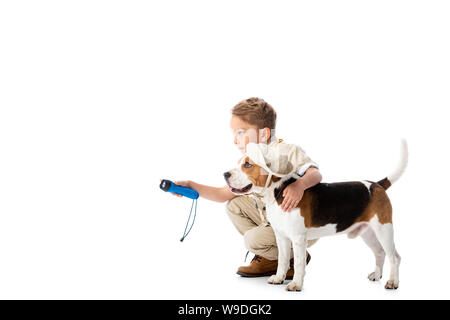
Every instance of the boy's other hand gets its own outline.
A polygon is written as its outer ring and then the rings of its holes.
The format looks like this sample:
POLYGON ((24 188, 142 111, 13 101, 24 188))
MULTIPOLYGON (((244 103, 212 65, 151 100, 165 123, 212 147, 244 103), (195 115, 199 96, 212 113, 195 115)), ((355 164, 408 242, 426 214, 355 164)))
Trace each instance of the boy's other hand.
POLYGON ((282 210, 286 212, 290 211, 291 210, 296 207, 301 200, 303 196, 305 189, 306 189, 303 184, 300 178, 297 181, 287 186, 283 192, 283 195, 284 199, 281 205, 282 210))

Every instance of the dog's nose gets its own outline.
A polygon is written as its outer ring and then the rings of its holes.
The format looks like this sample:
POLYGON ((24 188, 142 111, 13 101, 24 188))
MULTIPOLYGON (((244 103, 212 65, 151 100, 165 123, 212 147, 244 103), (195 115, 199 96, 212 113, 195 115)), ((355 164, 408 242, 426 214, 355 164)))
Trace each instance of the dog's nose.
POLYGON ((223 174, 225 179, 227 179, 232 175, 228 172, 226 172, 223 174))

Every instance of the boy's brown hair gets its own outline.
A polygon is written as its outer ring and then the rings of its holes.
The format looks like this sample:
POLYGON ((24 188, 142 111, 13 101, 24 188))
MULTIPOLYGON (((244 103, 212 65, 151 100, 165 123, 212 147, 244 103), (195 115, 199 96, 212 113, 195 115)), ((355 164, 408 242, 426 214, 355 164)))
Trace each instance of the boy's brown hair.
POLYGON ((247 99, 240 102, 232 108, 232 115, 236 116, 248 123, 257 126, 258 129, 262 129, 266 127, 270 129, 274 130, 276 125, 276 113, 272 106, 261 98, 253 97, 247 99))

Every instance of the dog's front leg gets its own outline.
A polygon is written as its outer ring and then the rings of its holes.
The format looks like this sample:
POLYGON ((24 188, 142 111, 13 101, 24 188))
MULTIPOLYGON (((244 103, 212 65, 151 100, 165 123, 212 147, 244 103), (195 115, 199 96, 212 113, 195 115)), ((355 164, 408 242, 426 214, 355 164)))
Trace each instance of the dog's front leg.
POLYGON ((294 259, 294 275, 293 280, 287 285, 286 290, 291 291, 301 291, 302 289, 305 272, 306 262, 306 252, 307 242, 306 233, 301 235, 297 236, 292 241, 293 245, 294 259))
POLYGON ((273 284, 283 284, 286 274, 289 268, 291 241, 286 237, 280 234, 274 229, 274 233, 275 233, 278 250, 278 262, 276 274, 271 276, 268 280, 268 283, 273 284))

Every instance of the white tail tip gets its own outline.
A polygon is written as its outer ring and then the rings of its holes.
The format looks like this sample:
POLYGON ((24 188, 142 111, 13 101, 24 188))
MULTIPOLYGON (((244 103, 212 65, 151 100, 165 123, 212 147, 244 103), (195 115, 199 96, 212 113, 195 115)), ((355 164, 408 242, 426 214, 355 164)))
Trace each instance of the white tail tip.
POLYGON ((400 159, 398 164, 395 170, 389 175, 387 176, 392 185, 395 182, 401 177, 405 170, 407 166, 408 160, 408 147, 406 139, 402 138, 401 141, 401 150, 400 159))

